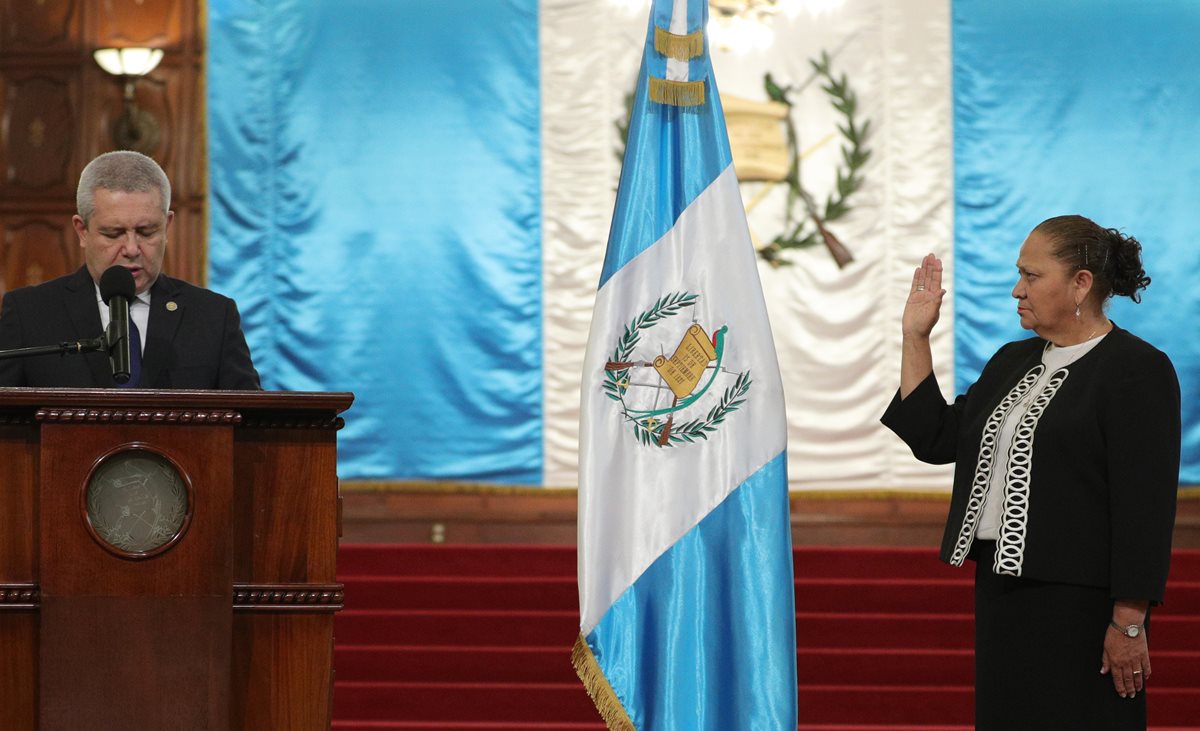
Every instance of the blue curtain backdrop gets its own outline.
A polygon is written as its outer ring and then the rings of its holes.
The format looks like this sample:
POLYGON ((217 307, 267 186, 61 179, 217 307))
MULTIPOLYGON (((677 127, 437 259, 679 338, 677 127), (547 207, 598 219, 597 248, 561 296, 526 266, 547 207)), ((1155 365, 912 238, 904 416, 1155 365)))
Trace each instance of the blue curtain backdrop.
POLYGON ((975 380, 987 358, 1004 342, 1031 335, 1020 329, 1011 296, 1017 251, 1028 231, 1043 219, 1063 213, 1078 213, 1140 239, 1146 270, 1153 280, 1140 305, 1118 297, 1109 313, 1114 321, 1168 353, 1179 373, 1183 395, 1183 484, 1200 484, 1200 290, 1195 284, 1200 268, 1195 218, 1200 195, 1200 42, 1200 4, 1190 0, 955 0, 952 5, 955 156, 955 305, 956 375, 959 392, 975 380))
POLYGON ((254 358, 266 389, 353 391, 358 396, 340 438, 340 475, 345 478, 445 478, 538 484, 542 474, 539 70, 537 0, 410 0, 401 3, 366 0, 209 0, 209 138, 211 185, 210 282, 218 290, 237 294, 254 358))

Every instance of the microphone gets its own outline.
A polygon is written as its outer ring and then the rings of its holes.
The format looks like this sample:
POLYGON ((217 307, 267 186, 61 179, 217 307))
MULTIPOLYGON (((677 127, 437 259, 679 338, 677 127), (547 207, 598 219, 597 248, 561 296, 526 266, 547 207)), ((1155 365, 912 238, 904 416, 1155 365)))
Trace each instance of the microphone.
POLYGON ((132 275, 126 268, 115 264, 103 273, 99 283, 100 294, 104 302, 109 305, 110 321, 105 336, 114 381, 119 384, 128 383, 131 374, 130 365, 131 361, 129 311, 130 303, 135 295, 135 283, 132 275))

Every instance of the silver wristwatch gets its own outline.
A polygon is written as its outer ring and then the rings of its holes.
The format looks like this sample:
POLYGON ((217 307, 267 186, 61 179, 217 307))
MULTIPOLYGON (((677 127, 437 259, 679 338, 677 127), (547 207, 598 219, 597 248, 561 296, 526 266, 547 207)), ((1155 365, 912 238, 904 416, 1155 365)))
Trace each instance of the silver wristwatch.
POLYGON ((1136 624, 1132 624, 1125 626, 1120 625, 1110 619, 1110 625, 1119 632, 1129 638, 1136 638, 1140 636, 1143 630, 1143 626, 1136 624))

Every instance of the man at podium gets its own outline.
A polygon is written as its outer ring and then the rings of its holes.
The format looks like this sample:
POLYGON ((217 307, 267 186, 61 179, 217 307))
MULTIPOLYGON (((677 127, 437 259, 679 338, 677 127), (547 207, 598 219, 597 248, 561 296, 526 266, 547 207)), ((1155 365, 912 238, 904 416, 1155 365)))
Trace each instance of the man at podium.
MULTIPOLYGON (((85 265, 73 273, 39 285, 17 289, 5 294, 0 312, 0 349, 43 346, 98 337, 109 325, 110 312, 100 293, 101 274, 114 265, 126 268, 133 277, 136 295, 129 303, 130 378, 123 386, 157 389, 261 389, 240 324, 239 313, 233 299, 161 274, 173 212, 169 210, 171 186, 165 173, 153 159, 134 151, 105 152, 87 165, 80 176, 73 225, 84 253, 85 265)), ((102 351, 77 355, 45 355, 0 361, 0 386, 63 387, 117 387, 108 356, 102 351)))

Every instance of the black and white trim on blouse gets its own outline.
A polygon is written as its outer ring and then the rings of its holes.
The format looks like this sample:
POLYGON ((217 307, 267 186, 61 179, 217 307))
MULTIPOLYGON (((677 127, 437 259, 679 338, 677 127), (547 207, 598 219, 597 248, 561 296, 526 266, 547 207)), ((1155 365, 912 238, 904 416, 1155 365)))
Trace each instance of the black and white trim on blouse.
POLYGON ((1030 370, 1010 391, 993 410, 984 426, 975 473, 967 506, 954 550, 949 563, 958 566, 962 565, 972 545, 987 494, 992 471, 994 467, 996 443, 1001 426, 1016 403, 1026 396, 1046 368, 1040 364, 1030 370))
POLYGON ((1065 367, 1052 373, 1047 382, 1017 426, 1010 449, 1005 484, 1002 520, 996 548, 993 570, 998 574, 1020 576, 1023 564, 1029 504, 1030 477, 1034 436, 1040 417, 1070 373, 1065 367))

